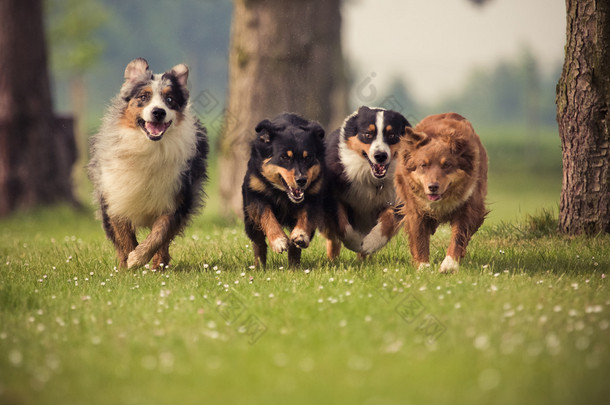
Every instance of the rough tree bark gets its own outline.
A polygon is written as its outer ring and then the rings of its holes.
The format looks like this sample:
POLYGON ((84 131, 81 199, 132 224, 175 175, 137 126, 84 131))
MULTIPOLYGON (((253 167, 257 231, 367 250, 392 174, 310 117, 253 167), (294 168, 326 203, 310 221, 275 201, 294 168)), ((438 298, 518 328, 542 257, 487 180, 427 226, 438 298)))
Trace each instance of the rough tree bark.
POLYGON ((71 118, 56 118, 53 113, 49 80, 47 70, 47 59, 43 23, 42 0, 1 0, 0 8, 0 216, 4 216, 19 208, 28 208, 40 204, 66 200, 74 202, 71 183, 71 168, 76 156, 71 118))
POLYGON ((235 0, 229 61, 229 88, 228 103, 220 148, 220 189, 223 211, 226 216, 236 215, 241 216, 241 185, 249 156, 249 142, 253 138, 255 125, 264 118, 270 118, 282 112, 294 112, 318 121, 328 130, 339 124, 347 112, 346 89, 340 38, 341 29, 340 0, 305 0, 295 1, 273 0, 235 0))
POLYGON ((609 109, 610 97, 610 3, 606 1, 586 0, 566 0, 567 22, 567 38, 563 71, 557 87, 557 117, 562 146, 563 162, 563 182, 561 196, 559 224, 560 232, 568 234, 579 234, 583 233, 591 235, 610 231, 610 113, 609 109))

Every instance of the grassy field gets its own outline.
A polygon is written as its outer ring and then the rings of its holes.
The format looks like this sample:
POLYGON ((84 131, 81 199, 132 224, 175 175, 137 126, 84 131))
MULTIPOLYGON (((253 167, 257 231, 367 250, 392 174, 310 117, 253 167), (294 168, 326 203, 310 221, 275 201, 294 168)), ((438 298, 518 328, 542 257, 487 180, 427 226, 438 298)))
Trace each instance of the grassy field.
MULTIPOLYGON (((286 269, 286 255, 270 255, 267 271, 252 270, 252 251, 240 224, 226 224, 215 216, 219 203, 210 191, 209 207, 172 247, 174 266, 163 273, 145 269, 116 271, 114 254, 91 210, 74 211, 67 207, 46 208, 0 221, 0 404, 111 404, 236 403, 479 404, 604 404, 610 394, 610 295, 606 277, 610 268, 610 236, 568 238, 556 235, 556 210, 561 173, 557 171, 557 141, 546 137, 532 150, 500 130, 485 141, 490 153, 490 218, 474 238, 458 275, 414 271, 402 233, 374 257, 361 263, 352 252, 343 251, 338 261, 330 264, 324 256, 324 241, 318 236, 305 252, 301 269, 286 269)), ((449 230, 441 227, 432 241, 432 260, 438 267, 446 248, 449 230)), ((215 174, 208 189, 214 190, 215 174)))

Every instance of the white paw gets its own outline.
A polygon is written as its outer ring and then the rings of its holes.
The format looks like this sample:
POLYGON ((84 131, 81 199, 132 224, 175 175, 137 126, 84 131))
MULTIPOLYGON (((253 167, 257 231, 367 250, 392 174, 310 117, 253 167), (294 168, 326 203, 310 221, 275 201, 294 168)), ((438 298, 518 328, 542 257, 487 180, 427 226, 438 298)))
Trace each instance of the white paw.
POLYGON ((454 259, 451 256, 447 255, 441 264, 439 271, 442 273, 454 273, 458 271, 459 267, 459 262, 454 259))
POLYGON ((344 237, 341 239, 345 247, 355 252, 360 252, 362 248, 363 235, 359 232, 353 229, 352 225, 348 225, 345 232, 344 237))
POLYGON ((420 262, 417 268, 417 270, 418 272, 426 270, 430 268, 430 263, 424 262, 420 262))
POLYGON ((273 252, 276 253, 280 253, 285 252, 288 248, 289 243, 287 238, 284 236, 276 238, 272 241, 270 241, 270 245, 273 252))
POLYGON ((142 266, 142 265, 146 264, 141 256, 137 251, 138 250, 133 250, 133 251, 129 253, 127 261, 128 270, 134 267, 142 266))
POLYGON ((361 253, 369 255, 375 252, 380 249, 387 244, 389 238, 382 233, 380 223, 373 228, 369 234, 365 236, 362 242, 361 253))
POLYGON ((309 247, 310 239, 308 235, 304 230, 298 228, 293 230, 290 236, 291 243, 298 247, 302 249, 309 247))

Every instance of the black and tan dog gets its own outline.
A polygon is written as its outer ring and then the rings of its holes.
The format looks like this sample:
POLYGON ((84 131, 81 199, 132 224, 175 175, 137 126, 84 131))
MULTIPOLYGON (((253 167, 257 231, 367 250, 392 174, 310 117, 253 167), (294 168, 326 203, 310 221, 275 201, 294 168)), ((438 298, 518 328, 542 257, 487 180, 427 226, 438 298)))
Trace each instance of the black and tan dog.
POLYGON ((169 246, 174 237, 184 229, 193 213, 202 205, 203 195, 202 184, 206 179, 206 160, 208 149, 206 131, 190 110, 189 93, 186 85, 189 71, 186 65, 180 64, 162 74, 153 74, 146 60, 138 57, 127 65, 124 76, 125 80, 120 91, 107 110, 100 131, 92 138, 91 161, 88 168, 95 190, 95 198, 100 207, 104 230, 115 246, 120 267, 130 267, 145 265, 152 259, 153 268, 170 264, 169 246), (136 230, 142 227, 151 229, 150 234, 139 244, 136 238, 136 230))
POLYGON ((346 118, 341 128, 333 132, 326 141, 326 157, 327 177, 325 197, 325 220, 321 232, 327 239, 327 255, 332 261, 339 255, 342 243, 346 247, 364 257, 382 248, 398 230, 398 221, 395 208, 394 174, 396 167, 399 142, 410 124, 400 113, 390 110, 363 106, 346 118))
POLYGON ((275 254, 288 250, 289 265, 300 265, 301 249, 308 247, 316 229, 322 220, 322 199, 320 195, 323 190, 324 157, 323 128, 316 122, 306 120, 297 115, 284 113, 270 121, 265 119, 256 126, 256 137, 252 142, 250 159, 242 187, 244 217, 246 234, 252 240, 256 265, 266 266, 267 249, 266 238, 275 254), (290 236, 286 236, 283 227, 290 229, 290 236))

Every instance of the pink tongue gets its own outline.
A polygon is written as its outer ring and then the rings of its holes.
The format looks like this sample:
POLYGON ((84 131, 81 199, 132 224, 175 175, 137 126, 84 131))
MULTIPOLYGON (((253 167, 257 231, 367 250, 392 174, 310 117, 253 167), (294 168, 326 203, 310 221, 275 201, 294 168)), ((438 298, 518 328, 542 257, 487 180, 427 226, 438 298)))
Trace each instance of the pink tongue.
POLYGON ((433 201, 437 201, 438 200, 442 197, 441 196, 437 194, 428 194, 427 196, 429 200, 433 201))
POLYGON ((163 133, 167 128, 167 124, 163 123, 158 123, 146 122, 146 126, 145 124, 146 129, 149 133, 150 134, 154 136, 157 136, 163 133))
POLYGON ((379 174, 383 173, 385 169, 385 165, 375 164, 374 167, 375 172, 379 174))

